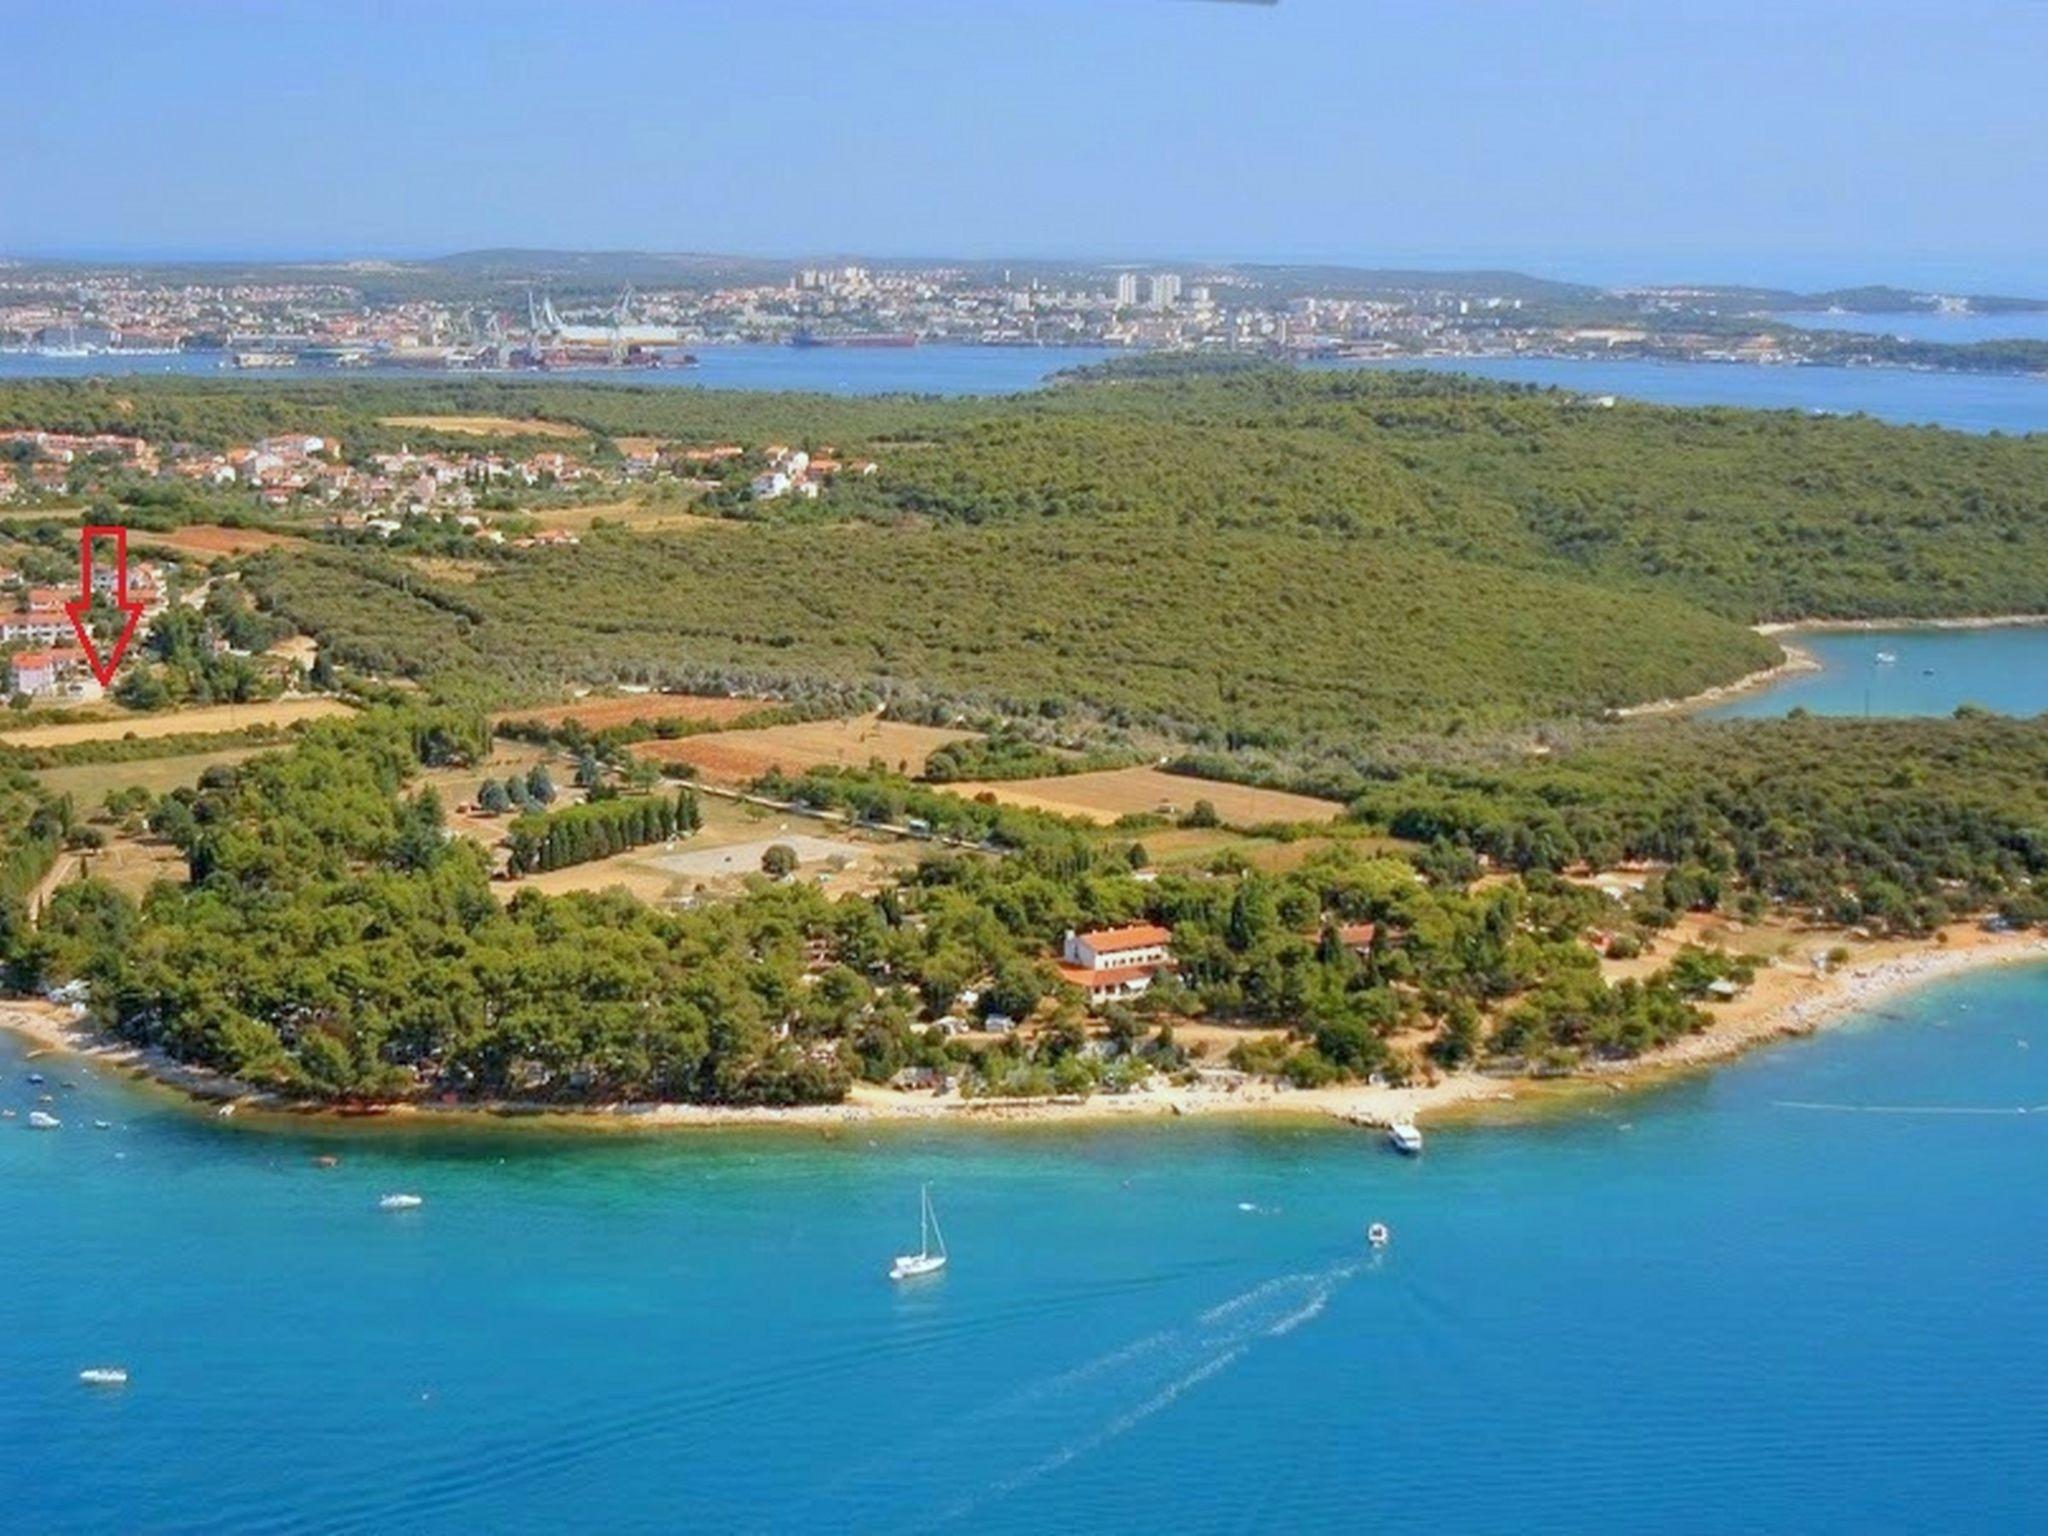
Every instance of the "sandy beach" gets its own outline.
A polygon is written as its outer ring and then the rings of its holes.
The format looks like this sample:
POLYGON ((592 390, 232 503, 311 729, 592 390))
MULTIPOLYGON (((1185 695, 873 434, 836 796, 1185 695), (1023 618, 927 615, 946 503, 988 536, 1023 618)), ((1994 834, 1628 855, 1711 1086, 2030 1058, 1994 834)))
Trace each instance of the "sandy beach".
POLYGON ((227 1109, 257 1125, 527 1124, 556 1129, 635 1130, 913 1125, 1058 1125, 1209 1116, 1287 1116, 1383 1126, 1397 1119, 1474 1121, 1519 1114, 1587 1090, 1651 1086, 1784 1037, 1806 1035, 1876 1006, 1896 993, 1971 969, 2013 963, 2048 963, 2048 933, 1992 933, 1975 924, 1956 924, 1935 939, 1858 941, 1819 931, 1809 935, 1814 950, 1844 946, 1850 957, 1825 974, 1789 958, 1759 968, 1754 984, 1740 998, 1707 1005, 1711 1022, 1703 1031, 1637 1058, 1594 1065, 1575 1075, 1537 1079, 1461 1071, 1407 1087, 1352 1084, 1303 1091, 1268 1081, 1249 1081, 1232 1088, 1160 1084, 1127 1094, 1045 1099, 972 1099, 857 1084, 843 1103, 777 1109, 675 1104, 625 1104, 579 1109, 520 1103, 472 1105, 403 1104, 363 1115, 303 1105, 131 1046, 95 1038, 63 1009, 35 1001, 0 1002, 0 1025, 29 1040, 38 1050, 86 1057, 168 1089, 213 1113, 227 1109))
MULTIPOLYGON (((1734 697, 1763 689, 1797 673, 1821 670, 1821 662, 1813 653, 1797 646, 1781 643, 1782 660, 1773 666, 1756 671, 1725 684, 1715 686, 1694 694, 1676 698, 1667 698, 1613 710, 1615 718, 1628 719, 1689 712, 1714 705, 1734 697)), ((1775 632, 1769 627, 1757 626, 1757 633, 1769 635, 1775 632)))

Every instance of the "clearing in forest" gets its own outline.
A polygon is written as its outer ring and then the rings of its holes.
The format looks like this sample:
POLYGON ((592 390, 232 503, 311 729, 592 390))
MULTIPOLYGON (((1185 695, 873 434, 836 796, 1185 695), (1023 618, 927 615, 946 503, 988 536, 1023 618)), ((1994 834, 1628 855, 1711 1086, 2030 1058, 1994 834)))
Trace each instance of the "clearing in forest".
POLYGON ((1237 827, 1279 823, 1324 823, 1336 819, 1345 809, 1340 803, 1287 792, 1173 774, 1149 766, 990 783, 962 782, 943 787, 969 798, 991 797, 998 803, 1080 817, 1107 825, 1126 815, 1156 814, 1174 818, 1185 816, 1201 799, 1211 803, 1223 823, 1237 827))
POLYGON ((670 694, 643 694, 586 698, 567 704, 511 711, 495 716, 494 725, 540 723, 554 728, 573 720, 590 733, 643 721, 650 724, 672 719, 723 725, 777 706, 770 701, 747 697, 670 694))
POLYGON ((883 720, 874 715, 723 732, 670 741, 640 743, 634 751, 654 761, 689 763, 709 782, 721 784, 745 784, 776 767, 794 775, 819 766, 863 767, 877 759, 890 771, 919 776, 930 754, 942 745, 974 736, 968 731, 883 720))
POLYGON ((305 540, 264 530, 212 524, 194 524, 167 531, 137 530, 136 543, 166 547, 180 554, 205 560, 280 547, 303 545, 305 540))
POLYGON ((526 419, 486 415, 410 415, 378 418, 380 425, 398 428, 477 436, 510 437, 586 438, 591 435, 588 430, 571 424, 540 419, 526 419))
POLYGON ((351 706, 326 696, 299 696, 242 704, 204 706, 145 714, 124 714, 100 719, 31 726, 0 732, 0 743, 27 748, 62 746, 91 741, 157 737, 186 734, 213 734, 244 730, 261 725, 287 726, 301 721, 352 713, 351 706))

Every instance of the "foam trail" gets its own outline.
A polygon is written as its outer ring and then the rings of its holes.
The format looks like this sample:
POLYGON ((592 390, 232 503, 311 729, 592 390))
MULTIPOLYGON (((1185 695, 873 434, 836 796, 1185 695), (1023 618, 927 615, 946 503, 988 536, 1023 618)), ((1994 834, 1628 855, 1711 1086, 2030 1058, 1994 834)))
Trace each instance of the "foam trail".
POLYGON ((1774 1101, 1773 1107, 1803 1111, 1895 1115, 1948 1116, 2023 1116, 2048 1113, 2048 1104, 2029 1106, 1876 1105, 1806 1101, 1774 1101))
MULTIPOLYGON (((1073 1394, 1066 1390, 1100 1380, 1102 1401, 1092 1406, 1084 1399, 1075 1405, 1090 1411, 1075 1416, 1084 1422, 1098 1411, 1104 1414, 1094 1428, 1065 1441, 940 1511, 926 1530, 957 1524, 987 1502, 1008 1497, 1090 1454, 1172 1405, 1183 1395, 1231 1367, 1262 1340, 1283 1337, 1323 1313, 1336 1289, 1362 1271, 1359 1263, 1346 1263, 1322 1271, 1278 1276, 1205 1310, 1187 1325, 1155 1335, 1014 1396, 1009 1402, 1020 1405, 1073 1394)), ((1024 1459, 1035 1427, 1027 1418, 1003 1438, 1024 1459)))

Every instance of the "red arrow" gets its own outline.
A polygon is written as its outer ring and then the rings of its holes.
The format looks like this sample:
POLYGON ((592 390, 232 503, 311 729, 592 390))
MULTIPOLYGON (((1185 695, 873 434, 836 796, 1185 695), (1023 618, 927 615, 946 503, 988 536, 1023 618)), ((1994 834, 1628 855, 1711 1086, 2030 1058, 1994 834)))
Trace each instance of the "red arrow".
POLYGON ((128 599, 126 541, 126 527, 88 525, 81 530, 81 595, 66 604, 66 609, 96 679, 104 687, 110 683, 132 639, 144 605, 128 599), (103 660, 87 619, 93 604, 94 541, 103 536, 115 541, 115 605, 124 616, 122 628, 108 657, 103 660))

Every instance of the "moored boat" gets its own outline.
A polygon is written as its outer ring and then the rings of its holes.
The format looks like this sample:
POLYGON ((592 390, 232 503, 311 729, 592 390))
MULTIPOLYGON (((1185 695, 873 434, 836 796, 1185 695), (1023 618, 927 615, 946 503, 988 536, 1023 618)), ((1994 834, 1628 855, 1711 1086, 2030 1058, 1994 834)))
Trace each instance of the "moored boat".
POLYGON ((1423 1135, 1413 1121, 1398 1120, 1391 1123, 1388 1128, 1387 1138, 1390 1145, 1404 1155, 1418 1155, 1423 1149, 1423 1135))
POLYGON ((890 1279, 898 1281, 926 1276, 940 1271, 947 1265, 948 1259, 945 1242, 930 1200, 929 1184, 921 1189, 920 1227, 921 1243, 919 1253, 899 1255, 894 1259, 890 1271, 890 1279))

